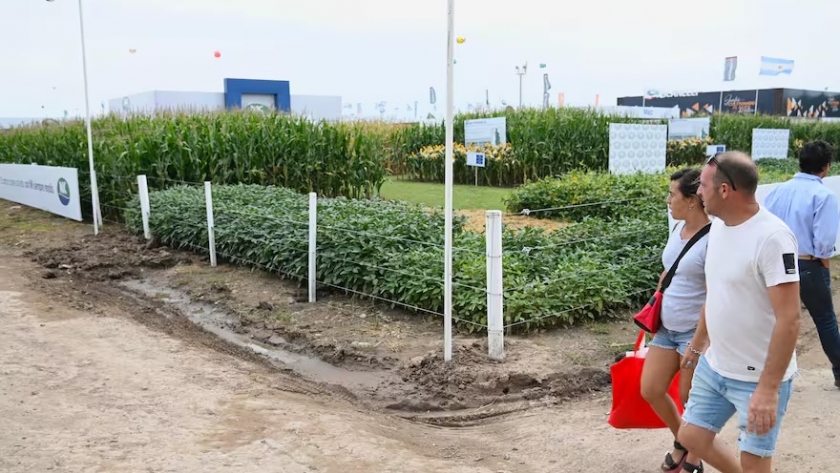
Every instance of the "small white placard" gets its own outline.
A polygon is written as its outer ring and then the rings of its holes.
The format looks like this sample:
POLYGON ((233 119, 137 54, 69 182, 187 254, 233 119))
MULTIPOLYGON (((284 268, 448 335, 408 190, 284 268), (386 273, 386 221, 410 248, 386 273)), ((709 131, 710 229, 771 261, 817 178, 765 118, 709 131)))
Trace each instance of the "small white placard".
POLYGON ((466 162, 468 166, 479 167, 485 167, 485 153, 478 152, 474 152, 470 151, 471 152, 467 152, 467 162, 466 162))
POLYGON ((706 154, 708 157, 714 156, 717 154, 726 152, 726 146, 724 145, 707 145, 706 154))

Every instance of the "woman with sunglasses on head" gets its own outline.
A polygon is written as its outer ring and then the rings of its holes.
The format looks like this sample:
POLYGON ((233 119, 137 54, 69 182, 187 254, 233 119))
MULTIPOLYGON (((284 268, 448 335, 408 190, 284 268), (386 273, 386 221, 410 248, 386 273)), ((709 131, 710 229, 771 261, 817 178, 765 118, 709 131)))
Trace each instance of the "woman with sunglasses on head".
MULTIPOLYGON (((679 262, 669 286, 663 294, 661 310, 661 325, 650 343, 643 370, 641 385, 642 395, 674 435, 673 450, 666 455, 661 469, 666 472, 686 471, 700 473, 704 470, 700 459, 690 453, 676 440, 681 421, 678 409, 668 392, 675 376, 680 370, 681 362, 696 331, 705 297, 705 261, 707 236, 703 235, 686 253, 679 262)), ((709 224, 709 219, 697 194, 700 173, 698 169, 685 168, 672 174, 667 202, 672 217, 678 221, 673 227, 662 256, 664 270, 659 282, 660 288, 664 278, 688 242, 696 234, 709 224)), ((691 367, 687 367, 680 375, 680 396, 683 407, 687 401, 693 372, 691 367)))

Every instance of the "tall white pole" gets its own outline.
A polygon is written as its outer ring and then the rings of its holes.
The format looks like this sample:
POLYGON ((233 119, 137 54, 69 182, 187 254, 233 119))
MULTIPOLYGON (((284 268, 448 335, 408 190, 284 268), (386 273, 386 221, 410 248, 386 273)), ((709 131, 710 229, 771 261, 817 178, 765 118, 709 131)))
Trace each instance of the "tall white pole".
POLYGON ((445 134, 446 139, 445 150, 445 210, 444 287, 444 362, 450 362, 452 358, 452 254, 453 237, 452 233, 453 225, 453 152, 454 130, 453 118, 454 98, 454 19, 454 6, 455 0, 448 0, 447 63, 447 80, 445 134))
POLYGON ((98 234, 100 225, 102 224, 97 181, 94 165, 91 118, 89 100, 88 74, 86 60, 86 51, 82 0, 78 0, 80 30, 82 53, 84 85, 87 136, 88 146, 89 166, 91 181, 91 188, 94 223, 94 234, 98 234))

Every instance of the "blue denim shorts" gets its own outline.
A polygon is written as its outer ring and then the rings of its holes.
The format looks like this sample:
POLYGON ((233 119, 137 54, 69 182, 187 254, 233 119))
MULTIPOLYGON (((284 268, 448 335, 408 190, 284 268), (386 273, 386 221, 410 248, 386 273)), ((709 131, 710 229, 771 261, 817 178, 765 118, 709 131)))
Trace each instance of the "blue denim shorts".
POLYGON ((747 431, 748 424, 747 417, 751 397, 758 383, 739 381, 723 377, 713 370, 706 360, 705 356, 701 356, 693 377, 692 386, 683 417, 685 422, 716 433, 720 432, 725 424, 734 414, 738 413, 739 443, 739 450, 764 458, 773 457, 783 417, 786 412, 792 389, 792 380, 782 382, 780 389, 776 424, 767 435, 759 436, 747 431))
POLYGON ((654 346, 665 349, 672 350, 676 350, 680 355, 684 355, 688 344, 693 339, 696 329, 685 332, 677 332, 669 330, 662 326, 661 326, 652 339, 649 344, 649 346, 654 346))

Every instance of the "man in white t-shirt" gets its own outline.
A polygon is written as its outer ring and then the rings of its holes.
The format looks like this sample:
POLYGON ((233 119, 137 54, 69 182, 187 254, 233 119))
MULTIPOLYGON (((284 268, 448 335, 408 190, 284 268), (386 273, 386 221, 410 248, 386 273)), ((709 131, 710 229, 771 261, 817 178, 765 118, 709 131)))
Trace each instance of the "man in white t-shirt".
POLYGON ((758 181, 758 171, 750 156, 740 152, 726 152, 711 158, 702 171, 698 192, 709 214, 715 216, 709 235, 705 270, 707 290, 706 301, 696 333, 683 362, 697 364, 678 442, 723 473, 770 472, 777 439, 792 390, 792 378, 797 369, 795 352, 800 316, 797 241, 792 231, 777 217, 759 206, 755 198, 758 181), (715 438, 726 422, 738 413, 740 462, 715 438))

